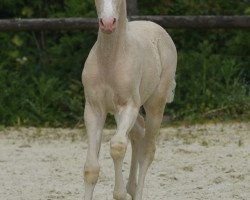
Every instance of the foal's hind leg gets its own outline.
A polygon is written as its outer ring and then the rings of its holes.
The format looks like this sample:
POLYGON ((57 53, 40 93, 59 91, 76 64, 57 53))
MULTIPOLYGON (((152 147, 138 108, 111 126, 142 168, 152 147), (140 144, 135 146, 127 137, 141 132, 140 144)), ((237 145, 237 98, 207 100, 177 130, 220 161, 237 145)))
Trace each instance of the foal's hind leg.
MULTIPOLYGON (((144 186, 145 177, 148 169, 152 162, 154 157, 156 147, 155 144, 155 139, 158 132, 160 128, 164 111, 165 106, 167 97, 166 92, 168 88, 169 88, 167 84, 163 84, 163 88, 161 84, 154 93, 147 101, 144 105, 144 108, 146 112, 145 133, 145 135, 141 141, 140 142, 138 156, 139 165, 139 169, 138 184, 136 190, 136 194, 134 200, 142 200, 142 194, 144 186)), ((163 80, 162 83, 164 83, 163 80)))
POLYGON ((155 145, 155 137, 158 132, 159 131, 162 119, 162 112, 158 113, 151 113, 150 111, 146 111, 147 114, 146 119, 146 129, 145 136, 142 140, 140 144, 139 155, 138 159, 139 163, 139 172, 138 183, 136 191, 136 195, 134 199, 135 200, 141 200, 142 198, 142 194, 144 186, 144 183, 147 171, 153 160, 155 153, 156 146, 155 145))
POLYGON ((135 197, 136 190, 137 184, 137 179, 138 161, 138 154, 139 144, 143 137, 144 137, 144 133, 145 125, 144 119, 139 113, 136 121, 135 124, 130 133, 130 137, 132 149, 132 154, 130 172, 129 177, 126 189, 127 189, 128 195, 129 193, 134 200, 135 197))

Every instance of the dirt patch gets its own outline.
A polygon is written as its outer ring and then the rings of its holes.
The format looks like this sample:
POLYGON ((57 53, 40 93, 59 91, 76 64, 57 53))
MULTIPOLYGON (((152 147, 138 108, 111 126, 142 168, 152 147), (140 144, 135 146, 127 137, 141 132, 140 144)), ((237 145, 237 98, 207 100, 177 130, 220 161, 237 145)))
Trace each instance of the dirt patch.
MULTIPOLYGON (((248 200, 250 196, 250 123, 232 123, 228 124, 212 124, 193 126, 162 128, 157 141, 157 149, 155 159, 147 174, 143 200, 149 200, 156 199, 160 200, 201 199, 225 200, 234 199, 248 200)), ((26 128, 8 128, 0 131, 0 200, 52 200, 56 199, 75 200, 83 199, 84 188, 83 183, 83 167, 86 155, 87 145, 84 130, 74 129, 48 129, 26 128)), ((114 175, 112 159, 109 154, 109 139, 115 130, 105 130, 100 157, 101 171, 99 180, 94 193, 94 200, 112 200, 112 192, 114 185, 114 175)), ((124 175, 127 180, 128 175, 131 149, 129 147, 124 162, 124 175)))

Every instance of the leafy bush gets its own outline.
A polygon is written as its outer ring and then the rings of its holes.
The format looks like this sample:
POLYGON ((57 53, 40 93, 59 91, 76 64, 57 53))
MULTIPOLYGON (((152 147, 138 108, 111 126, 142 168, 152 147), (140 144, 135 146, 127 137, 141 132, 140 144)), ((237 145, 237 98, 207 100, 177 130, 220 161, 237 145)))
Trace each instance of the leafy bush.
POLYGON ((176 98, 173 107, 174 111, 177 115, 178 118, 199 116, 208 117, 214 117, 219 114, 227 115, 231 115, 231 117, 236 117, 246 112, 249 112, 250 106, 249 90, 249 86, 242 76, 244 72, 235 57, 222 55, 218 54, 214 54, 213 45, 207 42, 201 43, 195 51, 191 51, 187 53, 179 52, 179 62, 177 72, 177 81, 178 85, 176 93, 176 98), (180 108, 183 108, 182 112, 180 108))

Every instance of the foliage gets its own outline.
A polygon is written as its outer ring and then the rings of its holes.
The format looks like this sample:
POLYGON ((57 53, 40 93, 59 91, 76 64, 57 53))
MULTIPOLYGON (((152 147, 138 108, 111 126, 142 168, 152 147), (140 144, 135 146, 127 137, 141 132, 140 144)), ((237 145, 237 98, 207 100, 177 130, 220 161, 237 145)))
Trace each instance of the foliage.
MULTIPOLYGON (((0 61, 0 124, 7 125, 62 126, 74 126, 82 121, 84 100, 83 95, 83 88, 81 82, 81 72, 88 53, 96 38, 96 32, 82 32, 78 31, 66 32, 61 31, 53 32, 37 31, 39 32, 0 33, 0 61)), ((189 30, 185 29, 177 30, 169 30, 169 32, 176 44, 178 51, 177 84, 175 102, 167 107, 166 114, 177 120, 181 119, 218 118, 250 118, 250 33, 246 30, 189 30)), ((220 0, 216 1, 186 0, 138 0, 140 14, 201 15, 227 15, 250 14, 248 1, 242 0, 236 1, 230 0, 226 1, 220 0)), ((96 16, 93 1, 89 0, 54 1, 40 0, 31 1, 21 0, 1 0, 0 9, 0 18, 37 17, 71 17, 96 16)))
POLYGON ((196 50, 191 50, 188 52, 179 52, 179 66, 177 73, 177 83, 178 83, 176 99, 173 106, 175 113, 179 114, 179 117, 195 117, 193 116, 214 117, 219 114, 232 117, 236 117, 248 111, 249 112, 250 105, 249 100, 249 86, 243 78, 244 70, 240 67, 242 67, 238 62, 237 58, 232 56, 219 54, 215 54, 212 46, 214 45, 205 40, 204 42, 199 44, 196 50), (182 110, 178 110, 181 106, 182 110))
POLYGON ((207 1, 201 0, 153 0, 147 1, 143 0, 145 1, 138 1, 141 15, 142 14, 156 14, 181 15, 226 15, 249 14, 249 2, 246 1, 248 0, 237 0, 239 1, 231 0, 226 0, 228 1, 220 0, 205 0, 207 1))

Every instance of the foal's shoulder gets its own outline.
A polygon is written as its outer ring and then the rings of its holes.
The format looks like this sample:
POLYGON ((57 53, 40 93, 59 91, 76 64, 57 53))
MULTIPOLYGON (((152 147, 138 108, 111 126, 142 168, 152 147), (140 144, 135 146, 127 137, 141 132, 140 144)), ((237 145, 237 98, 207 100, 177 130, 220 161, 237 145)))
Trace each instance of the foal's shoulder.
POLYGON ((82 79, 83 83, 87 81, 93 80, 94 81, 100 77, 98 77, 99 73, 97 67, 97 62, 96 49, 96 45, 94 45, 91 50, 85 62, 82 74, 82 79))

